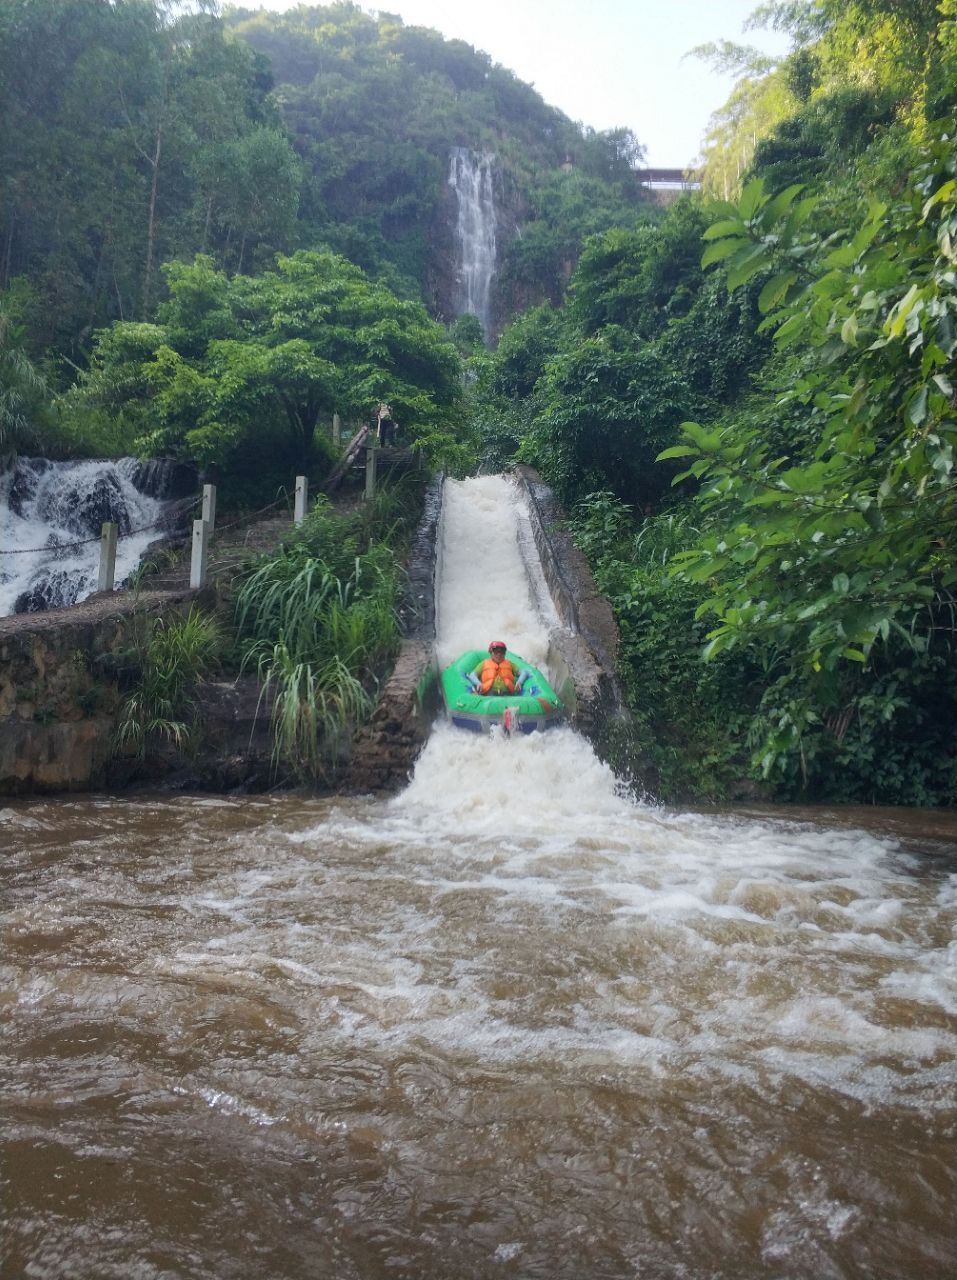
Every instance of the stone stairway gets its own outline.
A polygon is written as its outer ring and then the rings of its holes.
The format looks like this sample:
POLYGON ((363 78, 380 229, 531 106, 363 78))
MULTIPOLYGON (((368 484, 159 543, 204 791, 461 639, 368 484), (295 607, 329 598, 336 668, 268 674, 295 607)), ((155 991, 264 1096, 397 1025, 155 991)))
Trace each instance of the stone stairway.
MULTIPOLYGON (((294 527, 291 514, 284 514, 251 522, 243 521, 231 526, 227 523, 213 531, 210 541, 207 565, 207 580, 212 583, 226 583, 258 556, 275 551, 284 538, 292 534, 294 527)), ((189 590, 190 566, 190 547, 187 543, 176 549, 177 557, 175 561, 157 572, 146 576, 143 581, 143 589, 151 594, 155 592, 181 593, 189 590)))

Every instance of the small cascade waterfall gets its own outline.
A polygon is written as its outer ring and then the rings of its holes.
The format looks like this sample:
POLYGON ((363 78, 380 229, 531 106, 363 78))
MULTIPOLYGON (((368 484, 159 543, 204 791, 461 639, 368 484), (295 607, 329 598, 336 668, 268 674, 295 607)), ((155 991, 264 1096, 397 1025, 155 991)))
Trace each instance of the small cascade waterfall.
POLYGON ((487 336, 490 329, 490 290, 496 264, 496 232, 497 220, 493 185, 494 157, 486 153, 478 155, 465 148, 457 147, 452 150, 448 183, 455 191, 458 209, 456 230, 459 255, 455 309, 457 315, 472 314, 479 319, 487 336))
POLYGON ((0 616, 39 611, 77 603, 97 589, 101 525, 108 520, 117 523, 120 536, 116 565, 116 583, 120 586, 137 566, 148 547, 169 532, 179 505, 173 500, 182 494, 183 478, 175 464, 161 461, 144 463, 132 458, 109 461, 52 462, 41 458, 21 458, 0 480, 0 616))

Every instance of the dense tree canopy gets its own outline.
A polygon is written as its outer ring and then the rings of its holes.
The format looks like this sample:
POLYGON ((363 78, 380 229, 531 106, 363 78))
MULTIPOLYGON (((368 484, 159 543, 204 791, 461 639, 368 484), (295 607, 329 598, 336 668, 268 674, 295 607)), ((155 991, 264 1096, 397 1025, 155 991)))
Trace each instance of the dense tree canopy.
POLYGON ((0 8, 0 229, 0 289, 26 277, 33 288, 32 328, 34 345, 81 352, 96 325, 112 318, 147 319, 160 290, 160 264, 172 256, 204 249, 228 263, 250 265, 258 248, 271 254, 288 244, 298 205, 299 169, 276 112, 265 100, 271 82, 263 64, 250 48, 226 37, 220 20, 208 12, 175 16, 151 0, 13 0, 0 8))
POLYGON ((708 230, 713 245, 704 256, 727 260, 729 286, 741 284, 771 263, 779 268, 760 296, 779 346, 793 353, 780 369, 779 404, 797 413, 793 435, 782 443, 750 424, 710 432, 693 423, 683 426, 688 443, 667 450, 664 457, 695 457, 691 473, 702 483, 701 506, 719 516, 718 528, 701 547, 678 558, 681 571, 714 591, 706 605, 721 619, 709 646, 713 652, 757 632, 787 645, 816 669, 845 657, 864 662, 873 644, 893 630, 925 645, 938 620, 932 603, 957 584, 952 532, 957 520, 954 480, 957 410, 952 379, 957 338, 957 195, 953 141, 947 137, 933 148, 904 201, 861 209, 859 224, 843 239, 805 231, 814 200, 799 201, 794 188, 771 200, 758 179, 746 189, 738 209, 708 230))
POLYGON ((274 465, 308 473, 313 465, 319 425, 337 411, 347 420, 367 420, 377 402, 387 398, 410 435, 427 434, 446 424, 460 387, 458 353, 418 303, 402 302, 347 261, 327 252, 301 251, 278 260, 275 270, 254 277, 228 276, 207 258, 166 267, 169 293, 155 324, 118 322, 100 335, 89 371, 71 401, 74 414, 93 409, 123 415, 131 430, 130 448, 151 454, 170 453, 205 464, 216 463, 226 471, 248 466, 254 453, 274 465))

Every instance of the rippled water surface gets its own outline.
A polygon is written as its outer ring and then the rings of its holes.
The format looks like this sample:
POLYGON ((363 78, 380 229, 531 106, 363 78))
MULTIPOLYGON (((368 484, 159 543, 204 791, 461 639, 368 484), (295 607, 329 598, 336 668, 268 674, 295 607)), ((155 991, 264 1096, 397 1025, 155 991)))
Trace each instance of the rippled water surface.
POLYGON ((393 802, 176 798, 16 804, 3 811, 3 1193, 8 1224, 2 1275, 55 1277, 918 1276, 953 1276, 955 1020, 954 945, 957 887, 953 864, 853 830, 670 814, 628 804, 572 733, 501 743, 464 741, 443 729, 432 741, 412 788, 393 802), (522 797, 494 806, 449 778, 458 766, 522 797))
MULTIPOLYGON (((0 1128, 4 1280, 416 1280, 547 1280, 954 1279, 957 834, 940 818, 913 843, 901 818, 864 829, 850 814, 686 815, 634 804, 571 729, 509 741, 436 728, 406 790, 393 799, 137 797, 24 802, 1 808, 0 1128)), ((515 580, 489 623, 531 651, 544 642, 515 580)), ((481 534, 482 517, 511 533, 500 490, 486 483, 450 494, 481 534)), ((474 633, 464 598, 445 597, 442 645, 474 633)))

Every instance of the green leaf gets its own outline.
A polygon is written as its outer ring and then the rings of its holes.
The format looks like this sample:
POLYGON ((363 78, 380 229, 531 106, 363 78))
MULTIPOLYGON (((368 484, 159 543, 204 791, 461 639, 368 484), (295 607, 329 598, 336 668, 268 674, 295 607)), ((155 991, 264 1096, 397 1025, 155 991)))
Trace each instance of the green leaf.
POLYGON ((798 194, 804 189, 804 184, 798 183, 786 188, 770 200, 762 216, 762 222, 769 226, 780 218, 789 208, 798 194))
POLYGON ((699 452, 698 449, 688 445, 675 445, 661 452, 656 456, 655 461, 658 462, 674 458, 685 457, 691 455, 695 455, 699 452))
POLYGON ((728 236, 735 236, 746 239, 746 228, 744 222, 739 219, 726 219, 715 223, 708 227, 703 234, 703 239, 709 241, 728 236))
POLYGON ((802 336, 807 328, 808 318, 804 312, 795 312, 774 332, 774 342, 781 346, 786 346, 802 336))
POLYGON ((758 304, 760 312, 765 313, 781 303, 785 298, 791 286, 797 279, 797 274, 793 271, 786 271, 776 275, 764 285, 759 296, 758 304))
POLYGON ((951 179, 944 182, 941 186, 925 203, 922 210, 922 221, 926 221, 929 214, 936 205, 950 198, 955 193, 955 180, 951 179))
POLYGON ((816 207, 819 201, 817 197, 808 197, 798 203, 791 212, 779 238, 779 242, 784 249, 791 246, 795 235, 816 207))
POLYGON ((701 257, 701 267, 706 267, 716 262, 727 258, 738 251, 743 247, 752 245, 751 240, 740 238, 722 240, 709 246, 701 257))
POLYGON ((764 201, 764 184, 762 179, 756 177, 744 189, 738 204, 739 213, 744 221, 749 221, 764 201))
POLYGON ((857 347, 857 339, 858 325, 856 316, 852 314, 844 322, 841 329, 841 337, 846 346, 857 347))
POLYGON ((830 253, 824 260, 824 264, 830 268, 837 268, 851 266, 855 261, 858 255, 853 243, 844 245, 830 253))
POLYGON ((928 389, 926 385, 920 388, 909 404, 907 414, 909 420, 916 426, 920 426, 925 420, 927 416, 928 389))
POLYGON ((698 446, 698 451, 710 453, 715 453, 720 445, 721 435, 720 431, 709 432, 698 423, 691 421, 685 421, 680 424, 682 432, 698 446))
POLYGON ((770 250, 764 243, 750 245, 733 256, 729 264, 727 283, 729 290, 733 290, 746 282, 766 266, 770 258, 770 250))

